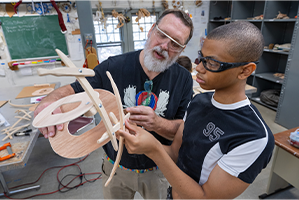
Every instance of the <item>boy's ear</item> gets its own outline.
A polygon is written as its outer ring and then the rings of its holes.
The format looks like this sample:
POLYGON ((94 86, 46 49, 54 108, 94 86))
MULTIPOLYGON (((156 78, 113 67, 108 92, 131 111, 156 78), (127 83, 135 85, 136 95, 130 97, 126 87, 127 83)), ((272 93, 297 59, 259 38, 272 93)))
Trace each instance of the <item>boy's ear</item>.
POLYGON ((238 76, 239 79, 243 80, 248 78, 256 69, 256 64, 252 62, 253 63, 250 63, 241 67, 242 70, 241 71, 239 75, 238 76))

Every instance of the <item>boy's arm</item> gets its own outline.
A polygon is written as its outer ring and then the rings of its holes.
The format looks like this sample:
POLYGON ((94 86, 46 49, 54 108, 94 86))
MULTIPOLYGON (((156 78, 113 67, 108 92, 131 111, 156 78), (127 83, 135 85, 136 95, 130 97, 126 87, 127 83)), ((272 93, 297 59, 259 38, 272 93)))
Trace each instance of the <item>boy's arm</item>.
POLYGON ((126 132, 121 130, 117 133, 125 138, 125 144, 127 149, 129 153, 140 154, 145 154, 155 162, 163 173, 166 178, 173 187, 173 192, 174 198, 186 198, 208 199, 208 198, 217 199, 234 198, 241 194, 249 185, 236 177, 232 176, 223 170, 217 165, 215 167, 210 174, 209 178, 205 184, 201 186, 190 177, 178 168, 175 163, 165 150, 160 142, 155 139, 153 135, 141 128, 131 124, 126 121, 126 127, 130 132, 126 132))
POLYGON ((183 132, 184 126, 184 121, 180 126, 176 134, 175 135, 174 139, 171 145, 170 146, 164 145, 163 146, 164 149, 175 163, 177 162, 178 155, 180 147, 181 147, 182 141, 183 132))

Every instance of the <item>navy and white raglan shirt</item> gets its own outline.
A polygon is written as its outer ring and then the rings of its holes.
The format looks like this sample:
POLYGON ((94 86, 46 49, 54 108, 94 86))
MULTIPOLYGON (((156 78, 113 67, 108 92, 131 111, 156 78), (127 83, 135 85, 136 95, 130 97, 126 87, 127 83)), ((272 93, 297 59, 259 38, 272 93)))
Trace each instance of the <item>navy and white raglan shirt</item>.
POLYGON ((232 104, 222 104, 215 101, 213 97, 213 93, 204 93, 195 96, 190 103, 184 119, 185 123, 181 147, 179 151, 178 161, 177 165, 183 171, 201 185, 207 181, 212 170, 218 164, 223 170, 247 183, 252 183, 261 170, 266 167, 270 160, 274 146, 274 138, 272 133, 262 118, 255 106, 251 104, 248 98, 245 100, 232 104))
MULTIPOLYGON (((144 85, 145 81, 149 80, 140 63, 139 59, 140 51, 135 51, 116 56, 110 57, 99 65, 94 68, 95 73, 95 77, 87 77, 87 79, 93 88, 104 89, 114 93, 110 82, 106 74, 106 70, 110 72, 118 88, 124 108, 136 106, 141 98, 140 92, 145 90, 144 85)), ((193 90, 192 89, 193 81, 190 72, 175 62, 169 69, 168 69, 156 76, 153 80, 153 86, 151 92, 155 94, 155 113, 160 116, 170 120, 175 119, 183 119, 187 106, 191 99, 193 90)), ((122 157, 120 164, 129 169, 149 169, 157 165, 150 159, 144 155, 139 155, 129 154, 124 146, 122 157)), ((117 153, 113 148, 111 142, 110 142, 103 146, 103 147, 107 155, 114 161, 115 161, 117 153)), ((163 144, 170 145, 172 142, 159 135, 154 132, 150 132, 163 144)), ((84 91, 78 81, 71 84, 71 85, 76 93, 84 91)))

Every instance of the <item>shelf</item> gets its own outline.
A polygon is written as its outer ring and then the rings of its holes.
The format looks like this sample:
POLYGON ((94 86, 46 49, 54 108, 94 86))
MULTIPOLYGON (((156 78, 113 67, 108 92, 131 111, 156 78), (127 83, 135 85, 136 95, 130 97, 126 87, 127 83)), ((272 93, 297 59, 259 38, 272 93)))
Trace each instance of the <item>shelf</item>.
POLYGON ((281 50, 276 50, 264 49, 264 52, 277 53, 278 54, 289 55, 289 52, 285 52, 281 50))
POLYGON ((44 63, 30 64, 22 65, 18 65, 18 68, 35 67, 41 67, 39 66, 53 65, 60 64, 62 63, 57 61, 55 62, 48 63, 44 63))
POLYGON ((296 19, 265 19, 262 21, 267 22, 295 22, 298 20, 296 19))
POLYGON ((281 84, 283 84, 283 80, 285 80, 278 77, 276 77, 275 78, 274 73, 258 73, 260 74, 255 74, 255 76, 266 80, 281 84))
POLYGON ((242 21, 255 22, 261 22, 264 20, 260 20, 246 19, 233 19, 230 21, 242 21))
POLYGON ((232 20, 208 20, 211 22, 230 22, 232 20))
POLYGON ((262 105, 271 109, 275 111, 277 111, 277 108, 264 103, 260 100, 260 97, 253 97, 249 99, 251 100, 262 105))

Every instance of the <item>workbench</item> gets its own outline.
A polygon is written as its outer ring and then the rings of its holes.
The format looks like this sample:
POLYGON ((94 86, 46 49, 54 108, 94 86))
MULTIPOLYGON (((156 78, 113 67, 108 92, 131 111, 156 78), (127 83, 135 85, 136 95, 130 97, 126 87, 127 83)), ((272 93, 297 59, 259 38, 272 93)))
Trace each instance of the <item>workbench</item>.
MULTIPOLYGON (((13 136, 13 139, 7 139, 4 141, 1 140, 7 135, 0 132, 0 146, 2 146, 6 143, 10 142, 11 146, 12 152, 16 154, 15 157, 0 162, 0 181, 2 185, 4 191, 8 196, 12 194, 29 190, 33 189, 37 189, 41 186, 38 185, 13 191, 9 191, 5 180, 1 172, 3 172, 19 168, 25 167, 40 132, 32 126, 27 127, 33 130, 30 134, 30 136, 26 136, 18 137, 13 136)), ((24 105, 26 104, 30 104, 30 98, 15 99, 15 98, 25 86, 16 86, 12 87, 0 88, 0 101, 10 100, 14 104, 20 104, 24 105)), ((12 107, 8 102, 0 108, 0 112, 4 117, 10 124, 11 127, 18 119, 14 118, 18 114, 14 112, 20 109, 26 110, 30 107, 24 108, 12 107)), ((31 121, 22 120, 16 125, 18 126, 30 123, 32 123, 32 119, 31 121)), ((7 155, 7 150, 2 150, 0 153, 0 157, 7 155)), ((55 88, 60 87, 60 83, 56 83, 55 88)), ((0 131, 6 127, 3 125, 0 127, 0 131)), ((31 115, 33 120, 33 112, 29 115, 31 115)), ((3 192, 0 197, 4 195, 3 192)))
POLYGON ((291 129, 275 134, 274 133, 275 143, 275 148, 273 157, 273 161, 267 187, 266 194, 260 195, 260 198, 265 198, 269 196, 274 193, 278 192, 282 189, 287 187, 291 185, 298 189, 299 189, 299 180, 298 176, 299 172, 299 149, 289 144, 288 140, 290 133, 296 131, 299 127, 291 129))

